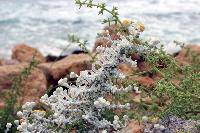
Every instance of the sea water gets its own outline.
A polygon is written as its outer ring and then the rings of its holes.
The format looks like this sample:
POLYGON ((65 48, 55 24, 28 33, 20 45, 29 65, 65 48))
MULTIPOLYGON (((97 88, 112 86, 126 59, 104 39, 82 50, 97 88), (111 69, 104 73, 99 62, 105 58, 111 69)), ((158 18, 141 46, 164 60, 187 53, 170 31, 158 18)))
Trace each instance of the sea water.
MULTIPOLYGON (((110 15, 106 14, 103 16, 98 16, 98 9, 78 9, 73 0, 0 0, 0 57, 9 57, 11 53, 11 49, 17 44, 22 43, 28 44, 40 50, 44 55, 51 54, 56 55, 67 54, 79 47, 74 44, 69 43, 67 39, 68 34, 74 34, 89 41, 88 48, 92 48, 97 33, 105 26, 101 24, 101 20, 110 15)), ((200 0, 93 0, 96 1, 101 1, 106 2, 109 7, 115 6, 119 7, 120 18, 129 18, 138 20, 145 24, 146 29, 142 37, 147 38, 150 36, 158 38, 165 44, 167 51, 174 51, 175 47, 172 43, 174 40, 196 44, 200 43, 200 0)))

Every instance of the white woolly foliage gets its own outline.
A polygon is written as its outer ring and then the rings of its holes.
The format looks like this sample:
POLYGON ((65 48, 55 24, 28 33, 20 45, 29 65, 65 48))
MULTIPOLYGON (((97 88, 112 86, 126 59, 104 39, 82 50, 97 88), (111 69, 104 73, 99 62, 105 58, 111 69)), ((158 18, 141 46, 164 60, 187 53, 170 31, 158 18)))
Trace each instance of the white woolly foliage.
POLYGON ((52 114, 48 115, 43 111, 32 110, 34 106, 34 103, 28 103, 23 106, 23 111, 16 113, 22 121, 19 125, 17 129, 21 132, 27 133, 30 132, 64 132, 64 128, 67 124, 71 124, 79 120, 83 120, 89 125, 88 132, 102 131, 105 132, 110 129, 119 130, 125 126, 127 119, 127 115, 124 118, 125 123, 121 122, 118 116, 115 117, 113 122, 108 121, 101 116, 101 113, 107 109, 123 108, 128 109, 130 108, 130 104, 128 103, 124 105, 118 104, 113 104, 105 99, 103 98, 108 94, 114 94, 123 92, 127 92, 133 90, 138 90, 138 88, 133 86, 129 86, 125 88, 117 88, 112 82, 111 78, 122 78, 124 77, 117 68, 120 63, 126 63, 130 64, 134 67, 138 64, 130 59, 129 54, 133 51, 137 50, 137 47, 131 44, 124 38, 120 40, 113 41, 113 45, 109 48, 99 47, 96 49, 99 54, 98 59, 92 66, 92 70, 82 71, 79 76, 74 73, 71 73, 70 77, 77 78, 76 85, 69 84, 67 78, 59 80, 58 84, 68 88, 68 90, 64 90, 62 87, 58 87, 54 93, 49 98, 47 94, 41 97, 40 101, 45 104, 49 106, 52 114))

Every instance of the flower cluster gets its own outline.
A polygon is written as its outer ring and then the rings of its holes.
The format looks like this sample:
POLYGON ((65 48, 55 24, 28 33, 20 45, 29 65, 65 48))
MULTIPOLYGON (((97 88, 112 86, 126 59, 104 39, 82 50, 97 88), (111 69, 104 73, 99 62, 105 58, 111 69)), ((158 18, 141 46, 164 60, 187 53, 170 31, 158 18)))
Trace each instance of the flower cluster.
POLYGON ((130 44, 129 41, 122 37, 123 39, 113 41, 111 39, 113 45, 110 48, 100 47, 97 48, 97 52, 99 53, 98 58, 92 65, 92 70, 81 71, 79 77, 77 74, 73 73, 70 74, 70 78, 76 78, 76 84, 69 83, 67 78, 61 79, 58 82, 58 84, 68 89, 63 89, 62 87, 58 87, 53 93, 53 95, 49 96, 46 94, 40 98, 40 102, 48 106, 50 109, 51 114, 47 116, 47 112, 40 110, 34 110, 35 103, 27 103, 22 107, 23 111, 16 113, 20 119, 20 121, 17 129, 22 132, 52 132, 63 131, 66 125, 72 124, 80 120, 85 120, 83 121, 91 126, 86 130, 95 132, 96 131, 104 130, 104 132, 107 130, 119 130, 125 126, 127 121, 127 116, 124 116, 122 123, 117 115, 115 116, 113 122, 107 120, 103 118, 102 113, 106 110, 119 108, 124 109, 122 108, 129 109, 131 105, 128 103, 124 105, 119 103, 118 104, 114 104, 106 100, 105 98, 107 95, 130 91, 133 90, 139 92, 138 87, 134 86, 120 87, 116 85, 112 82, 112 78, 122 78, 126 77, 118 70, 118 65, 121 63, 128 63, 133 67, 137 67, 137 63, 130 58, 130 53, 131 53, 139 48, 130 44))
POLYGON ((141 32, 143 32, 145 30, 145 26, 140 22, 135 20, 124 19, 122 22, 122 25, 126 27, 127 29, 128 27, 129 34, 133 36, 138 38, 140 36, 141 32))

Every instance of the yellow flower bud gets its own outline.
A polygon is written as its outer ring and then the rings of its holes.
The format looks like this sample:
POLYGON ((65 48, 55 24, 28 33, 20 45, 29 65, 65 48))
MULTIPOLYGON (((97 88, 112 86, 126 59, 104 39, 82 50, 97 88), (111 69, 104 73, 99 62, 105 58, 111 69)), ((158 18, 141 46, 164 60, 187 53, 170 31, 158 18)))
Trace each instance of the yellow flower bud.
POLYGON ((158 117, 154 117, 152 118, 151 119, 152 124, 153 123, 157 123, 159 119, 158 117))
POLYGON ((140 22, 137 22, 136 25, 138 29, 142 32, 145 30, 145 26, 140 22))
POLYGON ((123 25, 128 27, 129 26, 131 25, 132 21, 128 19, 124 19, 122 22, 123 25))
POLYGON ((33 110, 33 112, 38 113, 46 113, 46 111, 42 110, 33 110))

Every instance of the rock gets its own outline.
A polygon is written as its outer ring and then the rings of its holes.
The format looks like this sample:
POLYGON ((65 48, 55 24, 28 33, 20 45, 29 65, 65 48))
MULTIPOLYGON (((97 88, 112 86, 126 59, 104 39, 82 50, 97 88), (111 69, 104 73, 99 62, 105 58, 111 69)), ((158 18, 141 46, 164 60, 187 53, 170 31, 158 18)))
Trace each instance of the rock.
MULTIPOLYGON (((34 68, 31 72, 31 73, 27 78, 22 81, 21 90, 21 95, 18 99, 18 102, 23 104, 24 103, 29 101, 33 101, 37 102, 39 99, 45 92, 47 88, 47 81, 44 73, 40 69, 36 68, 34 68)), ((28 66, 27 62, 22 64, 14 65, 0 66, 0 93, 6 90, 8 92, 11 87, 12 84, 12 80, 15 76, 19 75, 22 70, 28 66)))
POLYGON ((4 102, 1 98, 0 100, 0 108, 1 110, 4 106, 4 102))
POLYGON ((112 45, 110 40, 106 38, 101 37, 103 38, 98 38, 95 43, 95 45, 93 49, 93 52, 95 52, 97 47, 99 46, 106 47, 110 47, 112 45))
POLYGON ((87 54, 88 52, 81 50, 75 50, 71 53, 74 54, 85 54, 83 53, 87 54))
POLYGON ((119 34, 118 36, 117 33, 117 27, 118 29, 117 25, 109 25, 111 26, 106 26, 104 29, 105 32, 101 33, 100 34, 104 37, 97 38, 96 43, 95 41, 95 45, 93 49, 93 52, 95 52, 95 51, 98 46, 109 47, 112 45, 112 41, 111 43, 110 39, 107 38, 109 33, 109 38, 110 36, 111 40, 119 40, 120 38, 119 34))
POLYGON ((14 65, 19 64, 19 61, 15 60, 7 59, 0 59, 0 66, 3 65, 14 65))
POLYGON ((131 121, 130 122, 127 126, 128 127, 126 127, 123 129, 122 129, 121 133, 143 133, 144 127, 145 126, 141 123, 137 121, 133 120, 131 121))
POLYGON ((18 60, 20 62, 31 62, 31 61, 33 58, 34 57, 36 58, 34 59, 42 63, 45 62, 45 57, 36 49, 31 47, 24 44, 20 44, 16 46, 15 46, 13 50, 12 51, 12 59, 18 60))
POLYGON ((148 63, 144 61, 142 62, 138 62, 137 65, 140 71, 145 72, 143 71, 149 72, 151 69, 150 63, 149 65, 148 63))
POLYGON ((150 97, 146 97, 142 98, 140 94, 132 93, 132 98, 133 102, 137 103, 141 103, 141 101, 142 101, 147 104, 149 105, 153 103, 152 99, 150 97))
POLYGON ((154 85, 154 80, 151 78, 147 76, 142 77, 144 76, 133 76, 135 77, 130 77, 130 79, 131 79, 138 82, 140 84, 146 87, 150 87, 154 85))
POLYGON ((49 62, 53 62, 58 61, 68 56, 66 55, 55 56, 53 55, 47 55, 46 57, 46 61, 49 62))
POLYGON ((39 64, 39 66, 38 67, 44 71, 48 77, 52 77, 54 81, 55 80, 58 81, 60 79, 64 77, 71 72, 76 72, 74 73, 78 74, 81 72, 79 71, 91 69, 91 65, 90 60, 91 62, 91 57, 89 55, 85 54, 77 54, 75 55, 70 55, 63 59, 62 60, 51 63, 45 63, 39 64))
POLYGON ((28 77, 23 83, 22 92, 22 96, 20 100, 20 102, 24 104, 25 102, 29 102, 33 101, 35 102, 39 102, 40 97, 44 95, 47 89, 47 80, 45 75, 42 70, 41 70, 37 68, 35 68, 28 77))
POLYGON ((188 64, 192 64, 192 55, 198 56, 199 58, 200 54, 200 46, 196 45, 188 45, 187 47, 182 49, 177 55, 175 58, 177 60, 178 64, 183 65, 188 64))
POLYGON ((12 81, 11 82, 12 78, 13 78, 19 74, 24 68, 28 66, 28 64, 27 63, 23 63, 23 64, 16 65, 12 65, 0 66, 0 91, 4 89, 9 89, 11 87, 12 81))
POLYGON ((134 70, 135 69, 130 66, 131 65, 125 64, 120 64, 118 67, 123 74, 128 75, 129 75, 133 74, 134 70))
POLYGON ((103 29, 106 31, 108 31, 110 36, 112 40, 117 40, 121 38, 119 37, 121 36, 117 35, 117 31, 119 27, 118 26, 113 24, 114 25, 107 26, 103 29))
POLYGON ((131 56, 132 61, 133 60, 136 60, 137 62, 141 62, 145 61, 144 57, 138 53, 133 53, 131 56))

